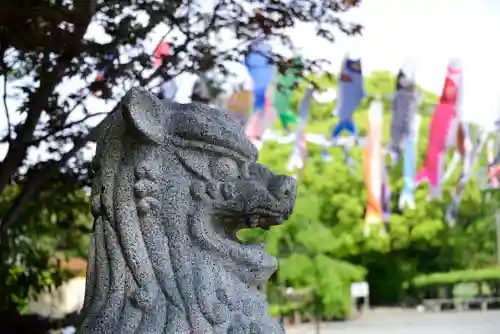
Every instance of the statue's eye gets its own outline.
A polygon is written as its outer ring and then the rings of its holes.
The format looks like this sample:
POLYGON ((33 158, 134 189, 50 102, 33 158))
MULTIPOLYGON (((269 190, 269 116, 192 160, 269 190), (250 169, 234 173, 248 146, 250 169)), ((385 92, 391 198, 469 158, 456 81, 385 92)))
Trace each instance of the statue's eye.
POLYGON ((212 171, 213 176, 215 179, 219 179, 236 178, 239 176, 239 166, 234 160, 230 158, 223 157, 217 160, 212 171))

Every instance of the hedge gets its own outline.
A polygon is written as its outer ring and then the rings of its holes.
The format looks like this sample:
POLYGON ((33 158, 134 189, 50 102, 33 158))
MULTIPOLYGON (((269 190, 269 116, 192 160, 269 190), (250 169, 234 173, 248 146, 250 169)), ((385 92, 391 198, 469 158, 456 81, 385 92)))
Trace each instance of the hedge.
POLYGON ((451 285, 460 283, 488 281, 500 281, 500 267, 493 268, 489 268, 474 270, 466 270, 454 271, 439 273, 435 273, 417 276, 405 284, 406 286, 410 285, 417 288, 436 285, 451 285))

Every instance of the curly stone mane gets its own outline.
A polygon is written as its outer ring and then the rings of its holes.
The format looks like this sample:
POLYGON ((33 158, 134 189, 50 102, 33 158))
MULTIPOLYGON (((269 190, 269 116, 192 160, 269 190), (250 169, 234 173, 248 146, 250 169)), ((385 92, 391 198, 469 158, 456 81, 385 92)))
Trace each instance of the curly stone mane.
POLYGON ((292 178, 273 174, 268 168, 256 163, 257 151, 245 136, 242 127, 234 122, 222 111, 200 104, 179 104, 160 100, 144 90, 132 89, 121 102, 121 107, 104 121, 93 162, 92 212, 95 219, 89 256, 85 301, 79 333, 284 333, 284 328, 268 315, 268 306, 256 287, 266 281, 276 269, 276 260, 264 252, 263 245, 241 244, 235 233, 242 227, 264 228, 281 223, 292 213, 297 186, 292 178))

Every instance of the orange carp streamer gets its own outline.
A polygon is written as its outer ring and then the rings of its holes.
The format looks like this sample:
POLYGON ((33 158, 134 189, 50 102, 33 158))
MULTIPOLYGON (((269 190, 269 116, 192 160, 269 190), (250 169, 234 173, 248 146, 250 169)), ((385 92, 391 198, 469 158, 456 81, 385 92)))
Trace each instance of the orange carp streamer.
POLYGON ((368 197, 365 219, 365 229, 370 225, 380 224, 383 222, 382 215, 382 161, 383 157, 382 148, 382 127, 383 107, 381 101, 375 101, 371 103, 369 111, 369 125, 366 144, 364 151, 364 169, 365 181, 368 197))

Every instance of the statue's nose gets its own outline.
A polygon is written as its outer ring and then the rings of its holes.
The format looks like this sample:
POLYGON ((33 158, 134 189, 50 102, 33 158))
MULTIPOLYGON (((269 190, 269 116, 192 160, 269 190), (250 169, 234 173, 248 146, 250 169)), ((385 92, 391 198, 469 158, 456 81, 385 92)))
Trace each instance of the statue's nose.
POLYGON ((282 175, 278 175, 273 178, 269 185, 269 189, 272 194, 278 199, 287 201, 295 199, 297 189, 296 180, 289 176, 282 175))

